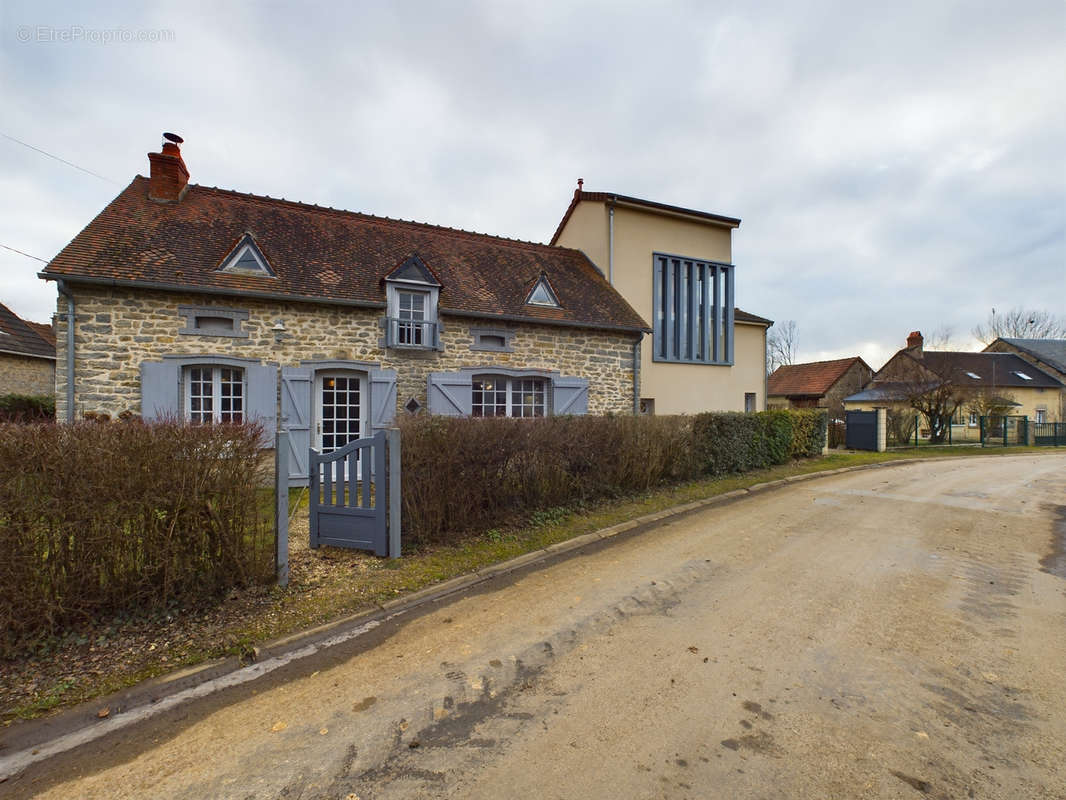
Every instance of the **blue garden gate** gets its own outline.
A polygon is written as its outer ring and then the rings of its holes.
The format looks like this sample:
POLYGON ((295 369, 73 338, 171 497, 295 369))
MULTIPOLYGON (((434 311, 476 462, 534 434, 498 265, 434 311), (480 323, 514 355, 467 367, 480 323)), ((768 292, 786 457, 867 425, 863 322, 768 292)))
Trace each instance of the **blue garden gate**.
POLYGON ((311 448, 308 458, 310 473, 310 547, 315 549, 322 545, 368 550, 379 556, 399 557, 400 553, 399 533, 399 433, 380 431, 371 437, 354 440, 333 452, 320 453, 311 448), (385 469, 387 448, 389 452, 389 470, 385 469))

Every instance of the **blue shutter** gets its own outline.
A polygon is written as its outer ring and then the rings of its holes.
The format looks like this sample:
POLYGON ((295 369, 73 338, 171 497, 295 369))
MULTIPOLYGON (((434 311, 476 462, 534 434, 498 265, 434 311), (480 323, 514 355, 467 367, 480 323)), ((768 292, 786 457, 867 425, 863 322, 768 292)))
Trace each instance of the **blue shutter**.
POLYGON ((180 367, 174 362, 162 361, 164 362, 141 362, 141 416, 145 421, 159 420, 169 417, 177 419, 181 414, 180 367))
POLYGON ((472 376, 468 374, 458 373, 429 373, 427 397, 429 412, 433 414, 452 416, 470 416, 472 408, 472 376))
POLYGON ((553 415, 586 415, 588 411, 588 399, 589 383, 587 379, 573 376, 558 376, 553 381, 553 415))
POLYGON ((376 432, 390 427, 394 424, 397 402, 397 374, 395 370, 370 369, 369 373, 371 410, 370 427, 370 436, 376 432))
POLYGON ((258 422, 264 427, 263 440, 263 447, 273 447, 277 423, 277 365, 251 365, 246 368, 245 380, 247 391, 246 407, 247 411, 246 418, 250 421, 258 422))
POLYGON ((307 485, 309 478, 308 453, 311 446, 311 422, 313 373, 310 369, 286 367, 281 369, 281 427, 289 433, 289 485, 307 485))

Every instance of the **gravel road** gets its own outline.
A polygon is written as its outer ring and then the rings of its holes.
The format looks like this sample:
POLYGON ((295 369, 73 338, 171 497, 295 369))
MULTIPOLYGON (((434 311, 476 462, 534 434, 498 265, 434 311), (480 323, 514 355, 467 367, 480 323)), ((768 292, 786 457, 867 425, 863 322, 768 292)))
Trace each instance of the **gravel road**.
POLYGON ((323 656, 276 680, 169 715, 0 786, 0 792, 56 798, 493 798, 1066 798, 1066 454, 933 461, 836 475, 761 493, 683 517, 461 597, 395 626, 375 647, 323 656))

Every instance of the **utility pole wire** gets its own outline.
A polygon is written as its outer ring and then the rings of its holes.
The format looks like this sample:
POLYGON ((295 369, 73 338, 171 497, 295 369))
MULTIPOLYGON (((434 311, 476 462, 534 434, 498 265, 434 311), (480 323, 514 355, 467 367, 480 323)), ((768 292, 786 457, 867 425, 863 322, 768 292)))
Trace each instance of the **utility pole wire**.
POLYGON ((48 264, 48 260, 34 256, 12 247, 2 244, 0 244, 0 248, 8 250, 43 263, 48 264))
POLYGON ((118 185, 118 182, 52 154, 0 131, 0 137, 2 137, 69 166, 112 184, 118 185))

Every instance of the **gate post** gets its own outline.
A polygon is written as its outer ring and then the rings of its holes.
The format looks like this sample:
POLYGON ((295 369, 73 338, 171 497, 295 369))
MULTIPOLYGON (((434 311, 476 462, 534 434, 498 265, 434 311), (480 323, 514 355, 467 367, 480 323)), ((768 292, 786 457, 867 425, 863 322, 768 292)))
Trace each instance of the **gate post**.
POLYGON ((877 415, 876 432, 876 448, 877 452, 885 452, 887 449, 887 408, 875 408, 877 415))
POLYGON ((398 559, 401 555, 401 520, 402 516, 401 499, 402 476, 401 463, 401 431, 397 428, 391 428, 386 431, 388 446, 388 507, 389 557, 398 559))
POLYGON ((288 517, 289 435, 287 431, 278 431, 275 438, 275 487, 276 491, 275 524, 276 529, 275 544, 275 566, 278 585, 284 587, 288 585, 289 577, 288 517))

